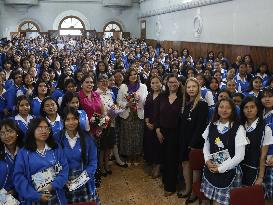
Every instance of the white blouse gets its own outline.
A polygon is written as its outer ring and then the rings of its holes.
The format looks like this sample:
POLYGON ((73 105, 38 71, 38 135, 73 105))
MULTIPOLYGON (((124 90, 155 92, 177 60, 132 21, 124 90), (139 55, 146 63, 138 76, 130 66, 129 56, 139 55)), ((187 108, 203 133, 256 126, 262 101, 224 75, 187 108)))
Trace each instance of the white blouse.
MULTIPOLYGON (((240 125, 236 133, 235 140, 235 155, 222 163, 218 168, 219 173, 223 173, 234 168, 244 159, 245 153, 245 147, 248 143, 246 136, 246 132, 243 126, 241 125, 240 125)), ((205 162, 209 160, 210 160, 210 150, 210 145, 208 137, 210 123, 202 135, 205 140, 205 143, 203 149, 204 156, 205 162)), ((217 128, 220 133, 228 131, 229 127, 229 122, 225 123, 220 123, 222 122, 218 121, 214 124, 217 125, 217 128)))

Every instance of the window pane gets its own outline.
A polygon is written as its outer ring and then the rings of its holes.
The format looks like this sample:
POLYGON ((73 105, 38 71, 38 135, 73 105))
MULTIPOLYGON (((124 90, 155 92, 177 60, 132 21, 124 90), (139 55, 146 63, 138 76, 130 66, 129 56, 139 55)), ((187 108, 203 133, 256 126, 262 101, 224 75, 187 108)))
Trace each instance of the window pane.
POLYGON ((82 34, 81 30, 60 30, 60 35, 82 35, 82 34))

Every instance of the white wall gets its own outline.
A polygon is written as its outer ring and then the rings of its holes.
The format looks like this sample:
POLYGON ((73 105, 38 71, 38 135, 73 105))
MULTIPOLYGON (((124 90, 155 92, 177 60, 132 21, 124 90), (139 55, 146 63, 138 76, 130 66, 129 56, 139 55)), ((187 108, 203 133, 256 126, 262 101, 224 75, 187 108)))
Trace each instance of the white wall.
MULTIPOLYGON (((147 34, 147 38, 150 39, 197 42, 218 43, 244 45, 267 46, 273 47, 273 0, 234 0, 223 3, 215 4, 202 7, 194 8, 165 14, 142 18, 142 19, 146 19, 147 34), (199 38, 194 38, 194 26, 193 24, 194 18, 199 12, 203 23, 203 28, 199 38)), ((140 5, 140 16, 150 11, 148 10, 160 11, 166 8, 170 8, 182 1, 176 0, 145 0, 140 5)))
POLYGON ((121 10, 114 8, 103 7, 102 2, 100 1, 73 1, 65 2, 61 0, 55 1, 50 0, 46 0, 40 1, 39 5, 28 8, 27 10, 25 6, 14 6, 6 5, 0 0, 0 36, 5 36, 9 34, 9 32, 16 32, 18 26, 22 21, 27 20, 32 20, 36 22, 40 27, 42 31, 54 30, 53 26, 56 19, 60 15, 64 12, 73 10, 82 15, 89 24, 90 25, 86 25, 87 29, 94 29, 99 32, 103 30, 104 25, 108 22, 113 20, 119 22, 123 27, 124 31, 131 32, 131 37, 139 37, 140 33, 138 17, 139 13, 139 4, 134 2, 132 7, 124 8, 121 10))

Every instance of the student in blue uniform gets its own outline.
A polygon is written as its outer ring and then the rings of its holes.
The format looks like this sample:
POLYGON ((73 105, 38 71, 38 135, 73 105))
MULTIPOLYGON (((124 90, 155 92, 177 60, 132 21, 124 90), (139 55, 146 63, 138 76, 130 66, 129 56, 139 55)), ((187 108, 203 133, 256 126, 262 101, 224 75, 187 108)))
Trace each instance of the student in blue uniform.
POLYGON ((262 78, 258 76, 257 76, 253 78, 252 77, 251 83, 250 81, 248 92, 242 93, 246 96, 252 96, 256 98, 257 98, 263 86, 262 82, 262 78))
POLYGON ((45 81, 41 81, 43 80, 38 80, 36 83, 33 94, 34 97, 31 103, 32 113, 33 116, 41 116, 40 112, 41 104, 44 98, 48 95, 49 91, 49 88, 45 81))
POLYGON ((90 126, 88 117, 85 111, 81 109, 79 109, 79 97, 77 93, 73 92, 67 92, 63 97, 63 98, 62 102, 61 107, 64 108, 68 106, 68 107, 72 107, 76 109, 77 110, 79 114, 80 126, 83 130, 88 131, 90 131, 90 126))
POLYGON ((99 204, 99 200, 96 191, 94 176, 97 166, 97 150, 94 139, 90 135, 89 133, 85 131, 80 127, 79 118, 79 114, 75 108, 70 107, 66 107, 63 113, 64 129, 53 136, 59 143, 63 148, 64 153, 67 159, 69 167, 69 179, 68 184, 70 184, 72 180, 78 177, 82 174, 86 174, 89 179, 86 183, 81 184, 81 186, 77 189, 66 192, 68 203, 73 203, 95 201, 99 204))
POLYGON ((52 204, 65 205, 67 204, 65 193, 63 189, 68 179, 68 163, 60 146, 54 141, 50 125, 45 118, 39 117, 32 120, 30 123, 24 147, 18 152, 15 164, 13 180, 17 192, 18 192, 21 204, 30 205, 48 205, 52 204), (43 180, 45 173, 49 173, 52 178, 51 180, 43 180))
POLYGON ((5 95, 6 100, 7 104, 6 108, 8 109, 9 113, 9 115, 13 115, 11 114, 15 111, 16 97, 17 97, 26 93, 26 90, 24 86, 23 85, 23 81, 22 74, 20 70, 14 70, 11 74, 10 78, 13 80, 13 83, 6 92, 5 95))
POLYGON ((6 100, 5 95, 6 89, 4 87, 4 81, 2 77, 0 77, 0 119, 3 119, 5 115, 5 112, 7 112, 6 103, 7 103, 6 100))
POLYGON ((221 100, 217 103, 213 118, 203 134, 205 141, 204 147, 203 149, 206 166, 205 165, 201 186, 201 190, 207 198, 214 201, 214 204, 228 205, 230 198, 230 190, 236 187, 240 187, 242 182, 242 175, 238 164, 244 159, 245 151, 245 147, 247 143, 245 128, 239 124, 236 119, 236 109, 232 100, 228 98, 221 100), (221 156, 219 152, 223 152, 221 156))
POLYGON ((28 128, 28 125, 31 119, 33 119, 33 117, 34 116, 30 115, 30 104, 28 98, 24 95, 17 97, 16 109, 18 114, 14 117, 14 119, 22 132, 23 132, 25 136, 28 128))
POLYGON ((51 126, 53 133, 55 133, 63 129, 63 123, 59 114, 59 109, 58 105, 55 100, 51 97, 47 97, 42 101, 41 105, 41 109, 40 110, 41 116, 45 117, 51 125, 51 126))
POLYGON ((246 63, 241 63, 239 67, 239 71, 237 75, 236 75, 234 79, 236 82, 236 88, 238 91, 239 92, 246 92, 249 86, 249 82, 247 78, 247 67, 246 63))
MULTIPOLYGON (((266 122, 271 128, 273 131, 273 89, 269 87, 264 89, 263 90, 260 94, 259 99, 260 99, 264 109, 263 112, 263 117, 266 122)), ((266 172, 264 181, 265 185, 265 190, 266 198, 271 200, 272 203, 273 201, 273 145, 270 145, 269 148, 267 155, 266 166, 266 172)))
POLYGON ((262 185, 265 173, 265 168, 266 158, 268 150, 269 145, 273 143, 272 131, 270 127, 266 124, 262 117, 262 113, 257 100, 253 97, 248 96, 244 99, 241 105, 241 121, 246 130, 246 136, 248 140, 249 144, 246 145, 245 157, 243 161, 241 162, 241 166, 243 174, 243 179, 242 181, 243 185, 251 186, 255 184, 258 185, 262 185))
POLYGON ((0 174, 0 189, 4 189, 9 193, 13 195, 15 195, 16 192, 14 186, 12 178, 14 169, 14 164, 15 160, 18 150, 22 147, 23 143, 23 135, 16 124, 12 119, 6 119, 1 122, 0 127, 0 174))

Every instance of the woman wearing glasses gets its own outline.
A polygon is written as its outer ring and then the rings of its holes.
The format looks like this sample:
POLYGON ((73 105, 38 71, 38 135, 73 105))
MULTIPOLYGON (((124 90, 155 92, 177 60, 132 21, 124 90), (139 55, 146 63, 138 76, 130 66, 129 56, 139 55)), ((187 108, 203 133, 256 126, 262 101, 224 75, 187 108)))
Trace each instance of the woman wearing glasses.
POLYGON ((64 191, 63 189, 68 179, 68 164, 61 148, 54 142, 50 125, 46 119, 41 117, 39 117, 34 119, 30 122, 24 147, 18 152, 15 164, 13 179, 16 190, 18 192, 21 204, 32 205, 41 205, 58 204, 63 205, 67 204, 64 191))
POLYGON ((178 141, 179 121, 179 117, 181 112, 182 98, 182 90, 181 85, 176 74, 170 74, 167 78, 167 84, 166 89, 164 93, 160 94, 159 98, 155 106, 156 111, 155 118, 155 127, 157 138, 161 146, 162 165, 164 167, 162 179, 164 186, 165 196, 169 196, 176 192, 177 177, 178 159, 178 141))
POLYGON ((0 129, 0 174, 1 172, 0 179, 0 190, 4 188, 6 192, 10 194, 15 195, 15 191, 14 186, 12 179, 14 168, 15 159, 19 148, 21 148, 23 144, 23 134, 20 130, 16 123, 11 119, 6 119, 1 122, 0 129))

